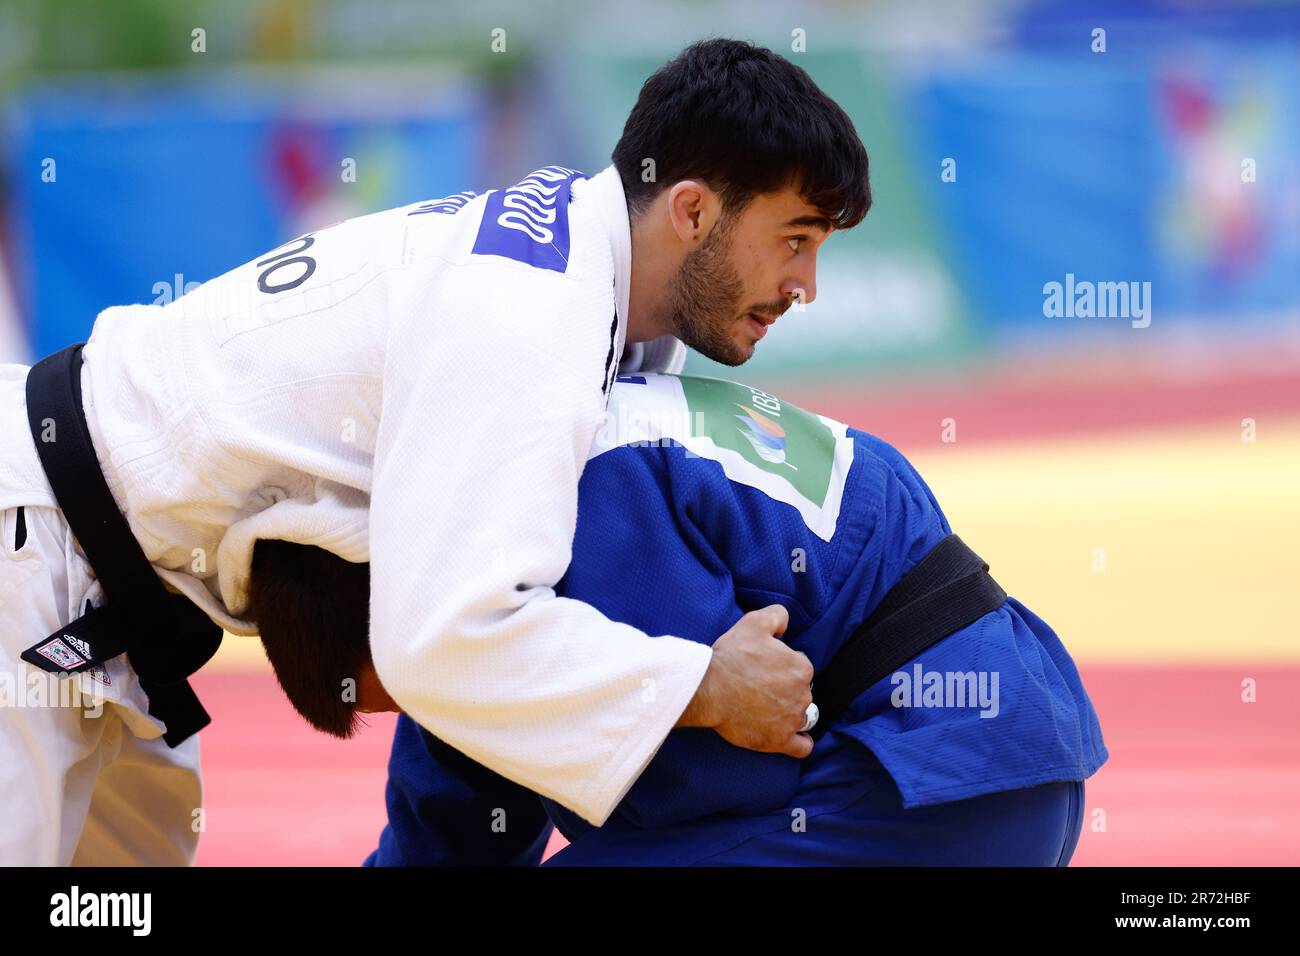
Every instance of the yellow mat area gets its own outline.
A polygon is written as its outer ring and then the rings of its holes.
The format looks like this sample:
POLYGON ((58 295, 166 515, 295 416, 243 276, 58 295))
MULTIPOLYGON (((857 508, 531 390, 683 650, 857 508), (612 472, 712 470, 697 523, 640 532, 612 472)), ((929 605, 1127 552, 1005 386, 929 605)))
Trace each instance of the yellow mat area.
POLYGON ((952 447, 911 457, 942 505, 954 530, 990 564, 993 575, 1007 590, 1052 624, 1077 660, 1084 663, 1149 663, 1300 662, 1300 623, 1290 602, 1300 590, 1300 417, 1259 422, 1255 443, 1244 443, 1236 423, 1002 446, 952 447))

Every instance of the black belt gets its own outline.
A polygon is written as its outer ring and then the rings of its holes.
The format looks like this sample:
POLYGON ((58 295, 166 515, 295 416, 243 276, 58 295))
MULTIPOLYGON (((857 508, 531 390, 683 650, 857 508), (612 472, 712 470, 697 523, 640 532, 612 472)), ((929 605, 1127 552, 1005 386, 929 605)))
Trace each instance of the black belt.
POLYGON ((814 697, 819 710, 819 721, 810 733, 818 740, 860 694, 911 660, 927 648, 1001 606, 1008 595, 988 573, 988 565, 955 534, 948 535, 899 581, 814 679, 814 697))
POLYGON ((45 358, 31 368, 26 381, 27 414, 36 449, 57 503, 104 590, 105 602, 22 653, 23 660, 51 672, 73 673, 89 669, 125 651, 149 700, 149 714, 166 724, 165 742, 173 748, 211 721, 187 679, 215 654, 224 633, 190 600, 165 588, 121 515, 101 472, 85 420, 80 385, 82 342, 45 358))

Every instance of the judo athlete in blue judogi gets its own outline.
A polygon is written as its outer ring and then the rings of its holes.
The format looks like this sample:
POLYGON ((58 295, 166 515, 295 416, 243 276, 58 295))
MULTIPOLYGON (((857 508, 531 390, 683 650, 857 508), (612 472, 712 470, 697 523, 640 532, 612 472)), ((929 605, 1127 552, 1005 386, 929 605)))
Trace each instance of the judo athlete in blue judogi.
MULTIPOLYGON (((1108 758, 1097 717, 1070 656, 1049 625, 1011 596, 1001 605, 937 642, 856 697, 804 760, 738 749, 707 728, 674 729, 607 821, 599 828, 497 775, 442 743, 405 716, 399 718, 387 781, 388 824, 366 865, 537 864, 553 825, 571 842, 546 865, 1067 865, 1083 822, 1084 783, 1108 758)), ((756 388, 709 379, 649 374, 623 377, 612 391, 607 422, 583 473, 571 566, 556 590, 648 632, 710 642, 747 611, 778 602, 790 612, 784 640, 809 657, 818 675, 887 593, 952 531, 930 489, 902 455, 881 439, 790 405, 756 388)))

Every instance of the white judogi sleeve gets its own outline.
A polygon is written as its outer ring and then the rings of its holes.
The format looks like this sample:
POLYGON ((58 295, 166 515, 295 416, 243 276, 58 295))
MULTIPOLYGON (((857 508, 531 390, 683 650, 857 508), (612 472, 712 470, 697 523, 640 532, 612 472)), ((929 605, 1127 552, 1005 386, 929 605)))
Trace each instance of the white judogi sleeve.
POLYGON ((463 262, 447 273, 418 310, 394 302, 385 357, 383 409, 376 446, 371 507, 372 654, 381 681, 401 708, 436 736, 499 773, 574 810, 595 825, 603 823, 657 750, 693 695, 711 659, 710 647, 667 635, 654 639, 631 627, 612 622, 589 604, 558 597, 553 588, 569 565, 576 523, 578 482, 592 442, 603 421, 611 303, 607 281, 584 280, 578 244, 585 232, 575 220, 573 261, 566 277, 522 266, 513 271, 492 258, 463 262))

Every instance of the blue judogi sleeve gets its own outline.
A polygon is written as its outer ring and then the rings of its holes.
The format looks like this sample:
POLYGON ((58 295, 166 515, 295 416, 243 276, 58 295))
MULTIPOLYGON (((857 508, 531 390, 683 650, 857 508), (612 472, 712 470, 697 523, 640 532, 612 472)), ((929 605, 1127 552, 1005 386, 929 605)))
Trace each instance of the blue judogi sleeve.
POLYGON ((553 828, 536 794, 511 782, 443 743, 404 714, 398 718, 388 769, 386 796, 388 822, 380 836, 379 845, 363 863, 367 866, 537 866, 541 859, 553 828))

